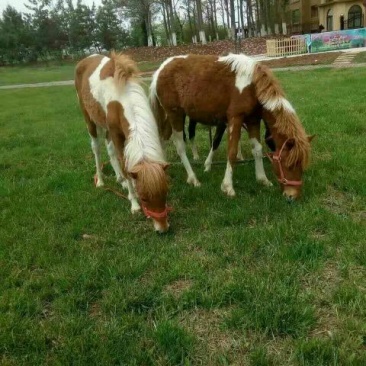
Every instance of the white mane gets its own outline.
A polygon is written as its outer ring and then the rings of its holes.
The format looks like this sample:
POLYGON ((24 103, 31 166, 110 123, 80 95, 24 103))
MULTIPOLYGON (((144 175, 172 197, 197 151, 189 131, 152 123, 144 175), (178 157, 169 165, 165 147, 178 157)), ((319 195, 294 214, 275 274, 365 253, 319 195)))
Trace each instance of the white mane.
POLYGON ((160 141, 157 124, 149 105, 148 100, 142 87, 137 82, 129 81, 126 85, 124 92, 121 96, 120 101, 124 109, 124 114, 129 123, 130 135, 125 147, 126 167, 128 170, 143 160, 148 160, 156 162, 165 163, 164 155, 160 141))
POLYGON ((244 88, 252 83, 253 75, 257 62, 253 59, 245 55, 241 54, 230 54, 227 56, 219 57, 218 61, 226 64, 231 66, 231 71, 235 72, 236 76, 235 85, 241 94, 244 88))

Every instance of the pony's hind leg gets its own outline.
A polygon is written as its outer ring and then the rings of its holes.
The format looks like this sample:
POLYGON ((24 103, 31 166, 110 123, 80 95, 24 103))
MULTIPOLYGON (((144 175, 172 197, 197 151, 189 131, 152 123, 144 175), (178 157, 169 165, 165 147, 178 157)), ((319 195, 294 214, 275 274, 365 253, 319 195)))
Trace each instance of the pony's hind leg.
POLYGON ((212 163, 214 155, 220 144, 224 133, 226 129, 226 123, 219 123, 216 128, 215 135, 213 140, 211 149, 204 163, 205 169, 204 171, 207 172, 211 170, 212 163))
POLYGON ((89 133, 91 138, 91 147, 94 154, 95 159, 96 169, 95 181, 96 187, 100 187, 104 185, 102 170, 101 156, 100 145, 99 136, 103 133, 103 129, 95 124, 95 123, 88 119, 87 121, 89 133))
POLYGON ((247 127, 251 145, 252 147, 252 154, 254 158, 255 164, 255 173, 257 182, 261 183, 265 186, 272 186, 272 183, 268 179, 265 172, 263 164, 263 153, 262 146, 259 141, 260 141, 260 123, 253 124, 249 124, 247 127))
POLYGON ((127 180, 123 173, 118 160, 113 142, 110 138, 109 140, 108 133, 105 140, 105 143, 110 160, 111 164, 116 175, 116 178, 117 182, 121 184, 124 189, 128 188, 127 184, 127 180))
POLYGON ((199 155, 197 150, 197 146, 195 142, 195 134, 196 130, 197 122, 196 120, 190 119, 189 122, 188 131, 189 135, 189 139, 192 151, 194 161, 199 159, 199 155))
POLYGON ((232 117, 229 121, 228 146, 228 158, 226 170, 224 178, 221 185, 221 190, 229 196, 235 196, 235 191, 233 187, 233 167, 237 159, 238 148, 238 144, 240 139, 241 131, 241 126, 242 122, 240 117, 232 117))

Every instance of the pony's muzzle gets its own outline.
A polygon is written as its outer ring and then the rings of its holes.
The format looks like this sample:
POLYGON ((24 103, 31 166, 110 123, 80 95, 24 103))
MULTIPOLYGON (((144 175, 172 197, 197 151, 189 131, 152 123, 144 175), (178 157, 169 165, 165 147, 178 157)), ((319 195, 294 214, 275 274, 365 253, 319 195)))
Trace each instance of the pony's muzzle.
POLYGON ((156 232, 160 234, 166 233, 169 229, 170 226, 167 220, 167 219, 159 221, 154 219, 153 220, 154 227, 156 232))
POLYGON ((288 202, 292 202, 299 198, 301 194, 301 189, 297 188, 299 187, 285 186, 283 190, 283 195, 286 199, 288 202))

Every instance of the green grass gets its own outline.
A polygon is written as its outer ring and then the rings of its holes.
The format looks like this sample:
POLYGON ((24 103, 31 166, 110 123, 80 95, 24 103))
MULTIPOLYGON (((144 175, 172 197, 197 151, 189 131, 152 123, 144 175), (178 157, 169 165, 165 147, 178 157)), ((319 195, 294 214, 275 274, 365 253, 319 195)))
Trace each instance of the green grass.
MULTIPOLYGON (((89 139, 72 87, 60 87, 0 91, 3 107, 0 111, 0 218, 0 363, 6 365, 109 365, 113 364, 130 365, 362 365, 366 364, 365 282, 366 278, 365 171, 364 137, 366 132, 364 95, 360 93, 366 81, 366 70, 339 69, 277 73, 289 97, 296 108, 309 134, 318 134, 313 143, 313 162, 306 174, 304 197, 297 203, 289 206, 282 197, 278 187, 264 188, 255 183, 253 161, 236 167, 234 178, 237 197, 230 200, 219 191, 226 165, 214 165, 211 173, 204 173, 201 165, 194 166, 203 187, 187 187, 185 170, 179 163, 170 166, 171 186, 169 202, 173 207, 170 233, 162 236, 153 234, 152 225, 141 215, 131 216, 127 202, 93 186, 94 162, 89 139)), ((207 131, 200 127, 198 131, 199 149, 202 158, 208 151, 207 131)), ((170 146, 168 156, 170 161, 177 162, 179 158, 170 146)), ((245 155, 251 157, 246 137, 242 143, 245 155)), ((225 158, 224 142, 217 157, 218 161, 225 158)), ((268 160, 265 167, 271 180, 275 182, 268 160)), ((117 187, 112 176, 107 175, 108 183, 117 187)))
POLYGON ((353 63, 366 63, 366 52, 359 52, 361 53, 357 53, 354 59, 353 58, 353 63))
MULTIPOLYGON (((49 65, 51 66, 36 65, 32 67, 0 67, 0 86, 5 85, 24 84, 44 82, 59 81, 72 80, 74 77, 74 70, 76 63, 68 63, 61 65, 49 65)), ((161 63, 162 62, 139 62, 138 66, 141 72, 152 71, 156 70, 161 63)))

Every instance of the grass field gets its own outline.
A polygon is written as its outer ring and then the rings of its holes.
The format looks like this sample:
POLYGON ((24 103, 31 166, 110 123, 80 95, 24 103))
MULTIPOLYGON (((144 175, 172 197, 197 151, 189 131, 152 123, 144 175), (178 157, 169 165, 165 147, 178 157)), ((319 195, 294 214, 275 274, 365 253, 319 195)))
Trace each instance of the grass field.
MULTIPOLYGON (((60 65, 54 65, 44 66, 36 65, 32 67, 0 67, 0 86, 5 85, 24 84, 31 83, 44 82, 59 81, 72 80, 74 77, 74 70, 76 63, 67 63, 60 65)), ((157 70, 156 69, 162 62, 139 62, 138 66, 141 72, 157 70)))
MULTIPOLYGON (((214 165, 211 173, 203 173, 203 166, 194 166, 203 186, 197 189, 186 185, 184 168, 178 163, 170 166, 171 186, 169 202, 173 207, 170 233, 162 236, 153 233, 151 224, 142 215, 131 216, 127 202, 93 186, 94 163, 89 140, 72 86, 1 91, 0 133, 0 364, 5 365, 293 365, 366 365, 366 262, 365 105, 363 92, 366 79, 365 69, 321 70, 316 71, 277 73, 290 99, 296 108, 309 134, 318 134, 313 143, 313 162, 306 174, 304 197, 297 203, 289 206, 282 197, 277 186, 265 188, 255 184, 253 161, 236 167, 234 178, 237 197, 231 200, 219 191, 226 165, 214 165)), ((208 151, 207 132, 202 128, 198 132, 201 157, 208 151)), ((246 137, 242 142, 245 155, 251 158, 246 137)), ((169 161, 178 161, 176 154, 170 148, 169 161)), ((222 145, 217 159, 225 159, 225 149, 222 145)), ((113 176, 109 175, 107 181, 116 187, 113 176)), ((268 176, 275 180, 266 161, 268 176)))

